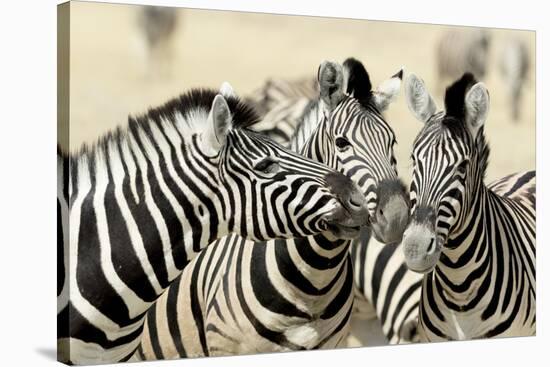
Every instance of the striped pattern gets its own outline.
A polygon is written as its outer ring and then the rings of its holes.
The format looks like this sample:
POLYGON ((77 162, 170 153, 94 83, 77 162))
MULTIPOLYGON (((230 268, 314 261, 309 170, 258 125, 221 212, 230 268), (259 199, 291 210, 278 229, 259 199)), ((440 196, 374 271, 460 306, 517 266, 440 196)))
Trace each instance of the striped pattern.
POLYGON ((345 212, 341 204, 348 193, 339 189, 338 195, 329 187, 328 179, 337 179, 351 187, 352 181, 325 166, 284 149, 264 136, 247 129, 256 119, 255 113, 234 97, 217 95, 214 91, 194 90, 141 117, 130 118, 128 128, 109 134, 92 147, 70 156, 58 153, 58 252, 58 334, 59 360, 81 364, 128 360, 139 344, 146 312, 195 255, 210 242, 231 232, 255 240, 308 235, 327 229, 327 224, 345 212))
MULTIPOLYGON (((254 243, 235 236, 229 236, 206 249, 185 269, 178 288, 162 296, 155 311, 149 312, 145 335, 135 359, 152 359, 241 354, 322 348, 332 348, 339 345, 347 334, 353 301, 353 277, 351 260, 349 253, 350 240, 338 239, 326 234, 303 238, 254 243)), ((304 116, 292 141, 292 146, 298 148, 307 156, 325 163, 344 172, 359 184, 369 201, 369 209, 376 210, 376 185, 385 179, 397 178, 393 155, 394 133, 371 100, 368 105, 348 96, 343 96, 329 114, 320 111, 325 103, 316 103, 304 116), (351 146, 342 150, 335 145, 335 136, 346 136, 351 146)), ((324 78, 322 65, 320 79, 324 78)))
POLYGON ((387 341, 391 344, 414 342, 419 340, 417 329, 418 319, 418 309, 420 298, 422 275, 409 270, 406 265, 403 253, 400 247, 395 245, 387 245, 374 239, 368 230, 363 230, 360 239, 354 242, 350 249, 354 273, 354 280, 356 295, 353 316, 362 319, 378 318, 387 341))
POLYGON ((312 100, 318 98, 319 94, 319 87, 316 78, 312 76, 292 80, 278 79, 269 79, 260 87, 255 90, 246 97, 245 101, 253 106, 258 112, 262 116, 277 108, 283 103, 287 101, 296 100, 304 98, 308 100, 312 100))
POLYGON ((535 171, 528 171, 509 176, 489 186, 485 186, 484 179, 489 153, 489 149, 484 137, 483 126, 489 101, 488 95, 482 84, 476 82, 472 75, 465 75, 446 90, 445 112, 434 113, 427 121, 414 142, 412 157, 414 164, 411 194, 413 207, 411 222, 404 235, 403 247, 408 265, 414 265, 417 269, 424 261, 424 274, 420 307, 419 332, 422 340, 459 340, 511 336, 535 335, 535 171), (421 246, 422 239, 429 243, 424 251, 421 246))
POLYGON ((262 116, 262 121, 254 125, 254 130, 262 132, 283 145, 287 145, 294 133, 298 123, 302 118, 304 113, 319 95, 319 90, 317 82, 315 78, 303 78, 295 80, 270 79, 261 87, 252 92, 246 99, 249 102, 259 111, 262 116))
MULTIPOLYGON (((420 299, 420 289, 422 276, 407 269, 402 250, 397 246, 388 246, 374 238, 368 230, 363 230, 360 240, 355 241, 350 249, 354 272, 354 290, 356 295, 354 303, 353 316, 363 319, 379 318, 382 330, 388 342, 392 344, 417 341, 418 306, 420 299)), ((296 81, 270 80, 264 86, 253 93, 251 100, 266 101, 264 109, 268 110, 263 120, 253 127, 258 131, 264 133, 283 144, 290 144, 290 139, 305 112, 316 113, 312 109, 315 104, 310 98, 311 90, 309 79, 301 79, 296 81)), ((292 140, 297 141, 305 141, 312 132, 301 128, 292 140)), ((297 144, 293 144, 293 149, 297 149, 297 144)))

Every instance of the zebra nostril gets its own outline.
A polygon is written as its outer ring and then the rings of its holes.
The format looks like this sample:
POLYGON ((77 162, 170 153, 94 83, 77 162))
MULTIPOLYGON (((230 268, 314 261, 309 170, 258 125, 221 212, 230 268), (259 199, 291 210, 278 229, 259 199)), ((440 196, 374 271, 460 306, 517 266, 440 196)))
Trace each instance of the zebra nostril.
POLYGON ((354 209, 358 209, 362 207, 361 202, 361 200, 356 199, 358 198, 350 197, 348 201, 349 206, 354 209))
POLYGON ((432 254, 435 250, 435 242, 436 244, 435 238, 432 237, 428 246, 427 251, 428 254, 432 254))

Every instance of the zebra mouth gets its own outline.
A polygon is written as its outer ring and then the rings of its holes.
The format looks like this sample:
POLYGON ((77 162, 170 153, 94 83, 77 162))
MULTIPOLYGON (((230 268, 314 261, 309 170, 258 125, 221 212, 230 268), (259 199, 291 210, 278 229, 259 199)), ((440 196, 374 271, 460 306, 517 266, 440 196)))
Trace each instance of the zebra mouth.
POLYGON ((360 229, 361 231, 361 226, 348 226, 340 224, 332 223, 327 223, 327 230, 334 236, 341 239, 354 239, 359 237, 360 229))
POLYGON ((435 265, 431 265, 424 268, 414 268, 410 266, 409 267, 410 270, 416 272, 416 273, 425 274, 430 273, 435 267, 435 265))

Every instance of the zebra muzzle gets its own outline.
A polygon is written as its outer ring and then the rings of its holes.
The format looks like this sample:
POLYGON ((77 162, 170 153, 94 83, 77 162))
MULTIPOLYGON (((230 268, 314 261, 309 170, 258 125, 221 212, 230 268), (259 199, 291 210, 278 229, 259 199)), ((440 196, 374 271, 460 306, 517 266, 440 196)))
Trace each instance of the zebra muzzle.
POLYGON ((424 274, 432 271, 438 262, 442 251, 441 241, 437 237, 436 233, 429 227, 423 224, 414 223, 405 231, 402 242, 402 246, 407 266, 410 270, 424 274))

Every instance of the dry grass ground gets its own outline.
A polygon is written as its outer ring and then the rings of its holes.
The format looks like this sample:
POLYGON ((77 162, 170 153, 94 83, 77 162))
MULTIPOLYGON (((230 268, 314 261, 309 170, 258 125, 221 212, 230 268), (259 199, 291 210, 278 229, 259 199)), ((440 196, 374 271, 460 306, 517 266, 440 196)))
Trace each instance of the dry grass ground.
MULTIPOLYGON (((178 9, 180 25, 175 34, 171 75, 167 77, 155 77, 148 68, 143 39, 136 26, 137 6, 72 2, 71 8, 70 89, 70 142, 61 142, 74 150, 85 142, 91 142, 118 124, 124 124, 129 114, 138 114, 192 87, 219 87, 223 81, 229 81, 240 95, 248 93, 270 76, 290 79, 315 74, 321 60, 343 61, 347 56, 353 56, 363 61, 375 85, 393 74, 402 66, 422 77, 434 93, 436 92, 435 45, 442 32, 449 28, 444 26, 324 18, 178 9)), ((534 64, 531 68, 530 80, 523 97, 523 114, 520 123, 512 123, 506 104, 506 90, 496 67, 496 55, 503 40, 511 36, 518 36, 526 41, 534 61, 535 33, 504 30, 490 30, 493 42, 489 73, 486 81, 491 97, 491 110, 486 131, 492 149, 487 179, 491 180, 512 172, 535 168, 535 89, 534 64)), ((398 139, 397 154, 400 172, 407 182, 410 175, 410 151, 412 142, 421 125, 409 112, 401 95, 385 115, 394 128, 398 139)), ((442 95, 436 95, 436 101, 442 106, 442 95)), ((68 121, 59 121, 64 127, 68 121)))

